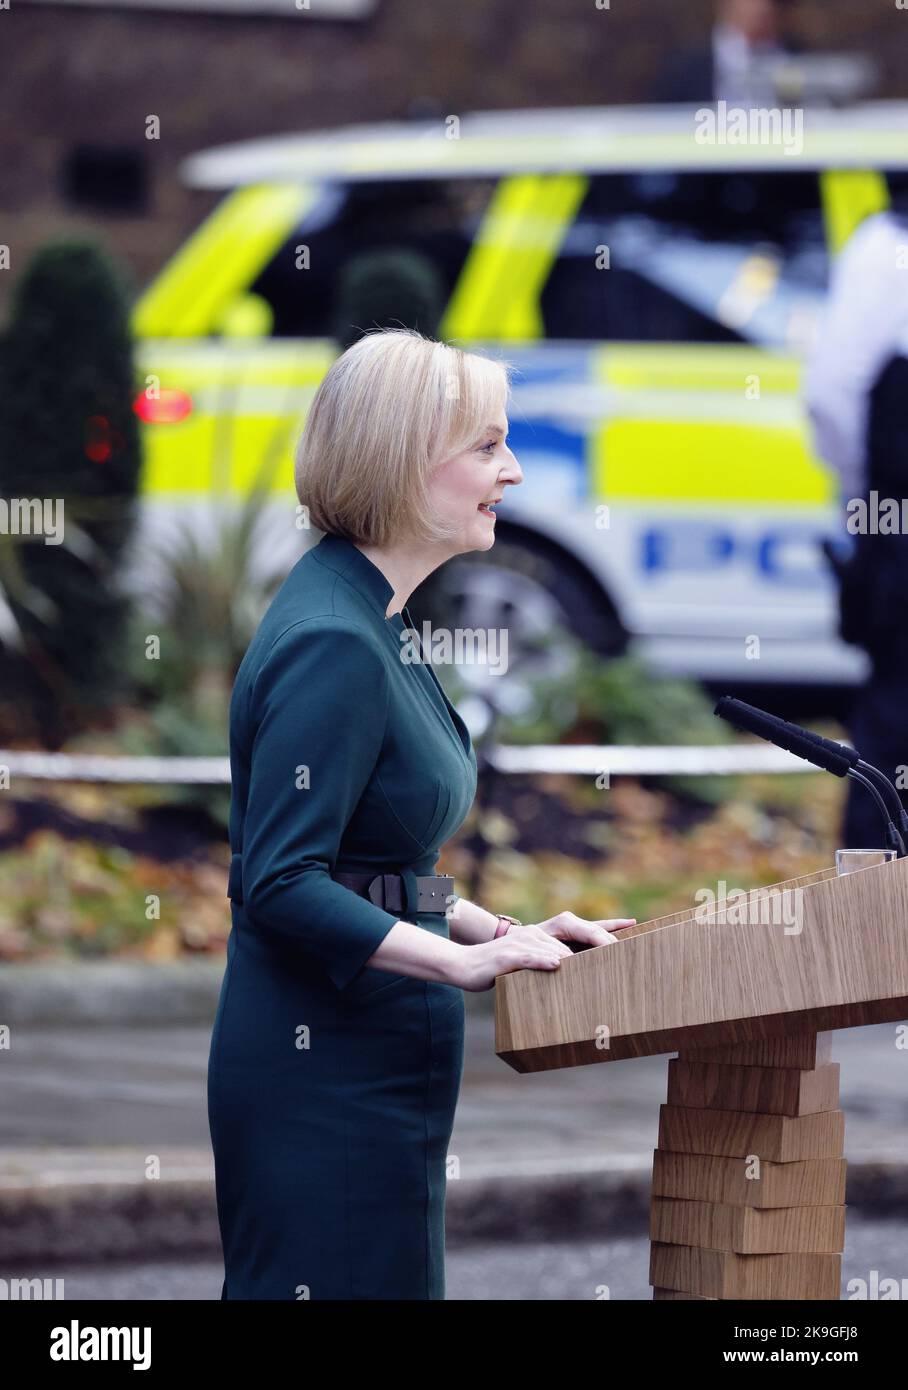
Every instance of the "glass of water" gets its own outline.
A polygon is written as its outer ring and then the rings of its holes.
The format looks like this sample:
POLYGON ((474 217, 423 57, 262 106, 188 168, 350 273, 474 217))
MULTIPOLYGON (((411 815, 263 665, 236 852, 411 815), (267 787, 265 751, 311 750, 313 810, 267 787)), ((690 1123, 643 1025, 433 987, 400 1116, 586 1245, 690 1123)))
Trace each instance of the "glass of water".
POLYGON ((896 858, 896 851, 892 849, 838 849, 835 857, 837 875, 844 875, 855 871, 889 862, 896 858))

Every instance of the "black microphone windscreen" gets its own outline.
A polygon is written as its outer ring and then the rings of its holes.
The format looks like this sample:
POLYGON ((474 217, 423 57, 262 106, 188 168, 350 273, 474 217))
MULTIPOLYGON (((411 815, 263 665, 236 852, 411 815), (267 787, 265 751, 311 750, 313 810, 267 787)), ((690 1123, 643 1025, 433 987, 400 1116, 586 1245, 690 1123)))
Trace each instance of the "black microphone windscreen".
POLYGON ((853 765, 851 759, 828 740, 818 743, 796 727, 732 697, 722 696, 715 707, 715 714, 745 731, 752 733, 839 777, 845 777, 853 765))

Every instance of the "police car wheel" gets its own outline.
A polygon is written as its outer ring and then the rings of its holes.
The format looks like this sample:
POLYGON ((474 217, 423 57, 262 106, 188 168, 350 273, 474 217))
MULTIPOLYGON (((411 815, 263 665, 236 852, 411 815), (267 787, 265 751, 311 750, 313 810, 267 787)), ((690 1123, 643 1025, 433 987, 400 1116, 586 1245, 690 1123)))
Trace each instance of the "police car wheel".
POLYGON ((450 560, 430 578, 424 603, 433 623, 448 623, 459 628, 507 629, 512 664, 546 666, 545 647, 552 635, 566 630, 603 657, 617 656, 626 648, 627 636, 607 598, 596 584, 559 557, 518 541, 497 540, 493 552, 474 552, 450 560))

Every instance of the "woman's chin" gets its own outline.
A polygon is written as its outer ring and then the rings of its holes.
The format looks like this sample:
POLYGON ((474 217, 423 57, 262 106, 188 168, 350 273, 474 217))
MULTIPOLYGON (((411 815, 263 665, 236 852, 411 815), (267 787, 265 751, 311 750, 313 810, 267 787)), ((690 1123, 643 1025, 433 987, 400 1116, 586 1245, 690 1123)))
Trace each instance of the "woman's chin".
POLYGON ((474 551, 487 551, 494 545, 495 538, 494 529, 494 523, 490 523, 478 514, 475 522, 468 522, 460 532, 459 544, 455 553, 464 554, 474 551))
POLYGON ((495 543, 495 523, 490 523, 480 515, 477 524, 471 528, 471 549, 484 550, 490 549, 495 543))

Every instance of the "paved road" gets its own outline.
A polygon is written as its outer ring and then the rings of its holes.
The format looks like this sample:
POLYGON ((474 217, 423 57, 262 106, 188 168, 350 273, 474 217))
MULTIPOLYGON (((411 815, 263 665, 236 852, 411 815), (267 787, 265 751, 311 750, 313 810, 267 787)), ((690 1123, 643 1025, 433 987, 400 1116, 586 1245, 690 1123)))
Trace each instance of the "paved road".
MULTIPOLYGON (((205 1088, 209 1030, 204 1028, 18 1028, 13 1029, 12 1048, 3 1059, 0 1149, 31 1148, 87 1149, 122 1145, 164 1155, 170 1150, 196 1150, 206 1162, 209 1149, 205 1088)), ((465 1073, 450 1154, 459 1156, 463 1178, 504 1171, 523 1176, 555 1167, 566 1171, 605 1161, 650 1161, 657 1134, 659 1104, 665 1099, 667 1058, 644 1058, 525 1076, 517 1074, 495 1056, 492 1019, 473 1015, 468 1025, 465 1073)), ((905 1136, 908 1131, 908 1050, 899 1049, 895 1024, 839 1031, 833 1039, 833 1058, 841 1063, 841 1102, 846 1114, 846 1158, 906 1162, 905 1136)))
MULTIPOLYGON (((477 1246, 447 1251, 447 1295, 450 1300, 511 1301, 584 1301, 604 1297, 599 1291, 606 1285, 613 1300, 651 1300, 652 1293, 648 1280, 649 1242, 642 1238, 606 1243, 557 1243, 518 1245, 477 1246)), ((64 1277, 64 1297, 91 1300, 219 1300, 223 1267, 210 1261, 195 1263, 155 1263, 41 1270, 40 1274, 64 1277)), ((849 1299, 848 1281, 859 1278, 869 1282, 874 1269, 879 1277, 904 1280, 904 1294, 908 1297, 908 1224, 849 1219, 843 1261, 842 1299, 849 1299)), ((39 1270, 28 1270, 21 1273, 37 1277, 39 1270)))

